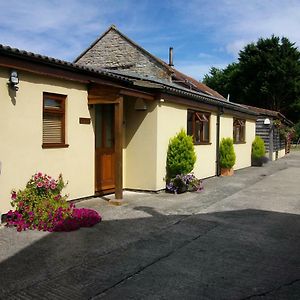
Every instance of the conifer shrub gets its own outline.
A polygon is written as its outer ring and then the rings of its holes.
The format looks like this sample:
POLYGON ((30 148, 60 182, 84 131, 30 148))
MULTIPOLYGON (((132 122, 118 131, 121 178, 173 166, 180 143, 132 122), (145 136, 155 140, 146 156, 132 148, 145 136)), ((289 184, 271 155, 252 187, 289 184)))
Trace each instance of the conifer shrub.
POLYGON ((252 144, 252 154, 251 152, 252 159, 260 159, 265 156, 265 146, 264 141, 261 137, 257 136, 256 136, 252 144))
POLYGON ((189 173, 193 170, 196 160, 196 156, 193 142, 192 137, 187 135, 183 128, 177 135, 170 139, 168 147, 167 156, 166 168, 167 178, 167 183, 171 179, 176 177, 176 175, 185 175, 189 173))
POLYGON ((233 143, 233 139, 231 138, 222 138, 220 145, 220 150, 219 148, 220 156, 220 164, 221 168, 231 169, 234 165, 236 160, 236 156, 234 150, 233 143))

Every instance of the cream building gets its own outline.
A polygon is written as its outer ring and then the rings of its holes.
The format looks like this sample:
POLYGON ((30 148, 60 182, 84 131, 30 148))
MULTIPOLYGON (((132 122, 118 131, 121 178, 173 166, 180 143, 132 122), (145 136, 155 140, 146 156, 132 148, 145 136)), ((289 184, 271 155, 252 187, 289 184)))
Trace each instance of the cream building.
POLYGON ((10 193, 12 189, 22 189, 33 174, 39 171, 56 177, 61 173, 68 184, 65 192, 69 194, 69 200, 114 192, 117 199, 121 199, 123 189, 158 191, 165 188, 165 175, 167 147, 170 139, 183 128, 193 137, 197 156, 194 173, 197 177, 202 178, 219 175, 218 156, 218 146, 222 137, 231 137, 235 140, 236 163, 233 169, 241 169, 251 165, 251 145, 255 135, 255 122, 257 114, 237 104, 229 102, 216 92, 157 59, 118 32, 115 28, 111 28, 104 37, 111 33, 116 40, 111 44, 119 45, 119 37, 130 51, 139 51, 136 55, 141 63, 137 66, 128 60, 131 70, 124 71, 124 59, 122 70, 105 70, 93 65, 91 52, 100 45, 96 42, 89 50, 88 63, 84 63, 84 55, 74 63, 70 63, 3 46, 0 46, 0 172, 0 213, 6 213, 10 208, 10 193))

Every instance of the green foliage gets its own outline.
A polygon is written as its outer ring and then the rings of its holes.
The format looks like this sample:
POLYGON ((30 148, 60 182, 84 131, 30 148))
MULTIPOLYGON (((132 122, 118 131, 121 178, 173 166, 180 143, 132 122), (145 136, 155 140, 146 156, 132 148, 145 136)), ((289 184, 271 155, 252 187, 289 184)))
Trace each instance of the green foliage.
POLYGON ((251 155, 253 159, 259 159, 265 156, 265 146, 264 142, 262 138, 258 136, 256 136, 252 144, 252 151, 251 155))
POLYGON ((280 38, 273 35, 269 38, 264 39, 262 38, 255 43, 248 44, 239 54, 238 62, 229 65, 223 70, 212 68, 209 75, 204 75, 204 83, 220 92, 225 97, 229 94, 232 101, 273 110, 279 111, 295 122, 300 121, 300 53, 297 47, 285 37, 280 38))
POLYGON ((57 220, 65 219, 70 216, 72 212, 72 208, 66 200, 67 196, 62 196, 61 192, 65 185, 62 176, 59 176, 58 181, 49 176, 40 172, 32 176, 32 177, 28 182, 24 190, 13 191, 11 196, 12 200, 11 203, 12 207, 15 207, 17 213, 22 219, 17 229, 24 230, 27 228, 32 229, 47 230, 52 227, 57 220))
POLYGON ((232 168, 234 165, 236 160, 236 156, 234 151, 233 142, 232 138, 224 138, 221 140, 219 152, 220 152, 220 164, 221 168, 232 168))
POLYGON ((225 69, 220 69, 213 67, 210 69, 209 73, 204 76, 203 82, 208 86, 213 89, 214 89, 224 96, 226 99, 229 93, 231 99, 235 99, 237 98, 236 91, 239 84, 239 82, 237 79, 238 74, 239 70, 239 66, 237 63, 233 63, 228 65, 225 69))
POLYGON ((194 165, 196 161, 196 156, 193 143, 192 137, 187 135, 183 128, 176 136, 170 139, 168 147, 167 156, 166 168, 167 174, 167 181, 179 174, 183 174, 184 175, 190 173, 193 169, 194 165))

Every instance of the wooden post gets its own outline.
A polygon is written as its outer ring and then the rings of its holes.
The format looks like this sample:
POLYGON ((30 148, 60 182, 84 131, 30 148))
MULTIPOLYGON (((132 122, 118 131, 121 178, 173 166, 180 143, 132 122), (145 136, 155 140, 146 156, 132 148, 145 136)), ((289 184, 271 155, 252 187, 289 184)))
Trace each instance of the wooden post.
POLYGON ((118 200, 122 200, 123 198, 123 155, 122 157, 123 151, 123 98, 121 95, 118 99, 117 103, 115 105, 115 182, 115 199, 118 200))

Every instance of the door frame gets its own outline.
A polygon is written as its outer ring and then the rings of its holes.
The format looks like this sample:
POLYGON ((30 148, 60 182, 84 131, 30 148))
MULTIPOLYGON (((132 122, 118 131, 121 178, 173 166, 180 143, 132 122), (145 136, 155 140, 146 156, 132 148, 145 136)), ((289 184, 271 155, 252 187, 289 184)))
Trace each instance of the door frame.
MULTIPOLYGON (((116 90, 111 88, 108 90, 102 89, 95 92, 89 91, 88 100, 88 105, 107 104, 114 104, 114 130, 115 140, 114 145, 115 149, 115 199, 123 199, 123 147, 122 143, 123 139, 123 96, 119 94, 116 90)), ((94 162, 94 166, 97 164, 94 162)))
POLYGON ((100 84, 101 83, 90 82, 88 86, 88 105, 101 104, 114 104, 115 120, 114 124, 115 136, 115 199, 119 200, 123 199, 123 124, 124 102, 123 96, 128 96, 137 98, 141 98, 150 101, 154 101, 160 98, 158 94, 155 94, 135 89, 117 85, 116 83, 104 84, 106 83, 100 84))

